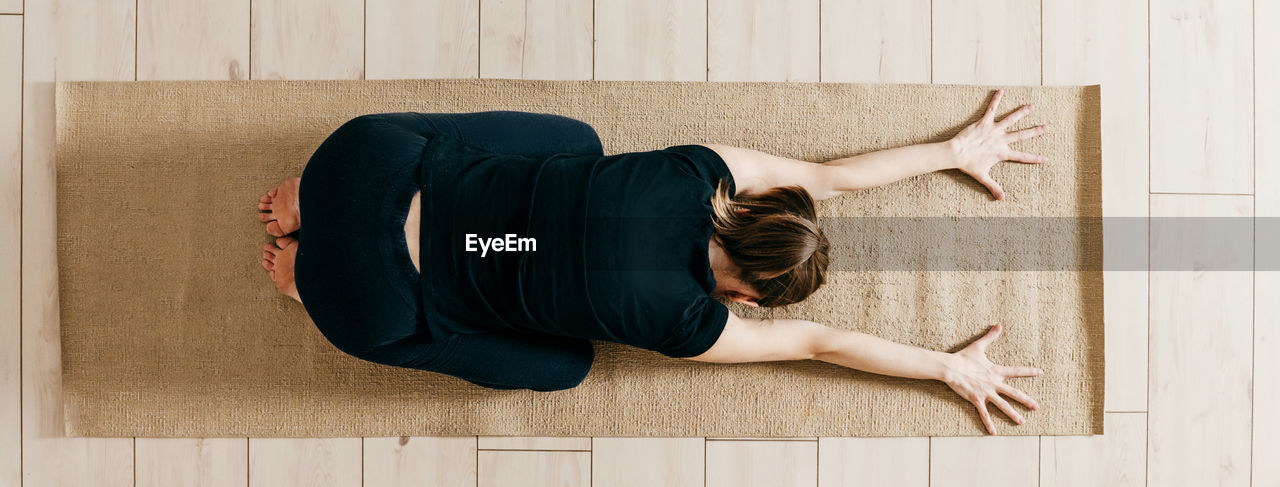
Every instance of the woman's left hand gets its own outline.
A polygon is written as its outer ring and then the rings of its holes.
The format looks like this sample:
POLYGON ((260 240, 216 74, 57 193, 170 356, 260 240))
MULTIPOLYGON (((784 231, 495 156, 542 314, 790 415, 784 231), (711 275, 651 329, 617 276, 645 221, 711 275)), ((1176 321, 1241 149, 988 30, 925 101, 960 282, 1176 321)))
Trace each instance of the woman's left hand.
POLYGON ((943 380, 949 386, 959 395, 977 408, 981 420, 988 432, 993 435, 997 434, 994 423, 987 408, 987 403, 993 403, 1016 423, 1020 425, 1026 421, 1010 404, 1003 396, 1008 396, 1032 410, 1039 409, 1038 403, 1024 392, 1005 383, 1005 379, 1015 377, 1028 377, 1042 375, 1041 369, 1030 367, 1010 367, 994 364, 986 356, 987 347, 998 338, 1002 331, 1001 325, 997 324, 984 336, 960 351, 950 355, 951 359, 943 380))
POLYGON ((974 178, 985 186, 997 200, 1003 199, 1004 193, 1003 189, 990 175, 990 169, 997 163, 1004 160, 1028 163, 1047 163, 1047 157, 1014 150, 1008 144, 1040 135, 1047 131, 1047 124, 1007 133, 1007 128, 1028 114, 1032 109, 1032 104, 1025 105, 999 122, 994 121, 995 110, 1003 95, 1003 90, 997 90, 982 118, 964 129, 958 134, 947 142, 955 157, 954 167, 974 178))

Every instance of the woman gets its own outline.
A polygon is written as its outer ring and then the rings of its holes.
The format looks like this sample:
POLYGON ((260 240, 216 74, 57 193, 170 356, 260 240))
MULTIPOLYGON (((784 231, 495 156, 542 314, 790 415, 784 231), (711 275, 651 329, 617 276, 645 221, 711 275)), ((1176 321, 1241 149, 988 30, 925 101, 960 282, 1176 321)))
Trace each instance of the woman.
POLYGON ((661 150, 605 156, 595 131, 585 123, 555 115, 509 112, 454 114, 388 113, 359 116, 342 125, 320 145, 299 178, 290 179, 260 198, 260 219, 278 240, 265 246, 263 265, 282 292, 301 302, 323 335, 342 351, 372 362, 450 374, 484 387, 548 391, 575 387, 585 376, 594 358, 591 339, 613 341, 694 360, 719 363, 813 359, 880 374, 942 381, 976 406, 989 433, 997 433, 985 405, 990 401, 1020 425, 1025 420, 1001 395, 1037 410, 1038 404, 1024 393, 1004 383, 1005 378, 1039 375, 1039 369, 993 365, 984 349, 1001 334, 1000 326, 956 354, 930 351, 804 320, 738 318, 713 296, 752 306, 779 306, 803 300, 823 285, 829 245, 817 223, 813 198, 823 199, 932 171, 956 167, 984 184, 998 201, 1004 193, 988 172, 1001 159, 1041 164, 1046 158, 1011 150, 1008 144, 1044 133, 1045 125, 1010 133, 1005 130, 1032 110, 1028 104, 997 123, 993 117, 1003 91, 996 91, 983 117, 949 141, 898 148, 815 164, 724 145, 682 145, 661 150))

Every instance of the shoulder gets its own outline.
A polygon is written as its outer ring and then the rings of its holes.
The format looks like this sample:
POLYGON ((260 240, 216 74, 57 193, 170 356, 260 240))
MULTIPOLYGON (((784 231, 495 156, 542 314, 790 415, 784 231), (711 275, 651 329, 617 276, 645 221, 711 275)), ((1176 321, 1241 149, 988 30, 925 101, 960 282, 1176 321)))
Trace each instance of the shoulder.
POLYGON ((756 150, 717 144, 706 144, 709 148, 719 155, 736 183, 734 195, 742 192, 757 193, 781 186, 801 186, 817 199, 833 196, 832 184, 836 179, 831 166, 782 157, 756 150))
POLYGON ((698 144, 671 146, 658 152, 663 154, 680 163, 680 167, 696 178, 705 182, 714 187, 720 179, 728 179, 732 187, 734 180, 731 170, 722 156, 710 147, 698 144))
POLYGON ((693 357, 701 354, 712 347, 726 327, 730 313, 725 305, 709 295, 704 293, 689 296, 672 325, 666 338, 656 350, 668 356, 680 358, 693 357))

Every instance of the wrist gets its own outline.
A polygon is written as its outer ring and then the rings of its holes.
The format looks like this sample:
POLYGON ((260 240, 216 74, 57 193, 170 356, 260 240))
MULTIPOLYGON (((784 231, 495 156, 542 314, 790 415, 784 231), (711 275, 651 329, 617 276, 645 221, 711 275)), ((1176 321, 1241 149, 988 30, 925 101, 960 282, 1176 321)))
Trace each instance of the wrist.
POLYGON ((945 141, 934 143, 935 149, 939 154, 935 159, 936 162, 934 170, 943 170, 957 168, 959 159, 959 149, 956 140, 953 138, 945 141))
POLYGON ((951 353, 934 351, 933 362, 934 364, 929 378, 946 383, 951 383, 951 379, 956 369, 955 364, 956 359, 955 355, 951 353))

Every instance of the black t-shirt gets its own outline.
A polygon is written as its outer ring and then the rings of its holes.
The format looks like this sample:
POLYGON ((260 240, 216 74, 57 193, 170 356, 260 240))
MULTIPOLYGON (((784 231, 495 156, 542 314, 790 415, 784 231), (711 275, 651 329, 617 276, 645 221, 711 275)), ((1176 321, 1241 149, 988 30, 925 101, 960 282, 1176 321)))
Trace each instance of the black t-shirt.
POLYGON ((421 179, 423 187, 420 259, 427 326, 446 332, 472 333, 496 330, 513 330, 612 341, 656 351, 675 358, 699 355, 715 344, 727 321, 728 309, 710 295, 716 284, 708 260, 708 245, 712 232, 710 199, 720 178, 732 178, 723 160, 706 146, 684 145, 660 150, 603 156, 562 154, 541 158, 496 154, 447 136, 433 136, 424 149, 421 179))

